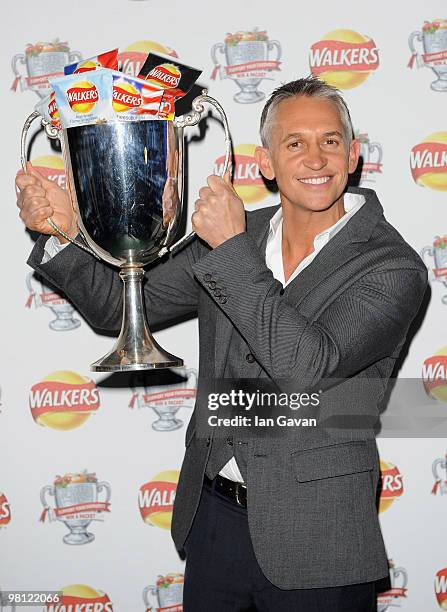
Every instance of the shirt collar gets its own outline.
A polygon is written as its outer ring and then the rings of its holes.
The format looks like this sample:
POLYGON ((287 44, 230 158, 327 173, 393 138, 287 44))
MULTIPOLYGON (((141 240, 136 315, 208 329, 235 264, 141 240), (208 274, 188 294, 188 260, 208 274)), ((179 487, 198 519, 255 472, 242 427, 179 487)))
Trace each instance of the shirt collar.
MULTIPOLYGON (((342 227, 346 224, 349 219, 365 202, 365 197, 362 195, 349 192, 345 192, 343 199, 343 202, 345 213, 336 223, 321 232, 314 237, 314 242, 316 242, 323 238, 330 239, 342 227)), ((282 206, 280 207, 270 220, 269 239, 273 238, 281 228, 283 219, 282 206)))

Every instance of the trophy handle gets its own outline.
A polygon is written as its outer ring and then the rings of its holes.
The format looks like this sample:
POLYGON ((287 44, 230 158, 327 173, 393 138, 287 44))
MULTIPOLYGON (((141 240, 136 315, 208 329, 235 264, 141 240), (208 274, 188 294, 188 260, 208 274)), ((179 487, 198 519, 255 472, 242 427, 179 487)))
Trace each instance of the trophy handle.
POLYGON ((422 41, 422 33, 419 31, 413 31, 409 36, 408 43, 411 51, 415 56, 419 55, 415 45, 415 40, 420 41, 418 42, 422 41))
POLYGON ((270 50, 274 48, 276 48, 277 54, 277 58, 276 56, 275 61, 279 61, 281 58, 282 54, 282 50, 279 42, 275 40, 272 40, 268 42, 268 50, 270 50))
POLYGON ((18 65, 19 63, 25 66, 26 60, 25 54, 17 54, 13 56, 11 63, 12 70, 15 77, 11 89, 15 92, 20 84, 20 89, 22 92, 24 88, 24 78, 20 72, 18 65))
POLYGON ((401 567, 395 567, 393 573, 394 577, 402 576, 402 587, 404 590, 407 586, 408 581, 408 577, 407 573, 405 569, 401 567))
POLYGON ((111 489, 110 484, 104 481, 102 481, 97 484, 97 488, 99 494, 104 488, 106 492, 106 496, 105 503, 109 503, 111 498, 111 489))
POLYGON ((383 155, 383 151, 381 146, 379 143, 375 142, 371 142, 369 145, 369 151, 371 154, 374 150, 378 150, 378 155, 377 164, 381 164, 383 155))
POLYGON ((49 485, 45 485, 41 490, 40 494, 40 498, 43 508, 50 507, 50 506, 47 502, 46 497, 46 493, 48 493, 54 497, 55 493, 54 486, 49 485))
MULTIPOLYGON (((226 173, 229 165, 231 154, 231 140, 228 122, 224 109, 216 99, 208 95, 208 89, 203 89, 201 95, 195 98, 192 103, 192 112, 186 114, 181 118, 174 120, 174 125, 179 128, 197 125, 202 118, 204 110, 204 103, 209 104, 217 110, 222 120, 225 133, 225 160, 219 176, 223 177, 226 173)), ((195 235, 194 231, 179 240, 173 245, 160 250, 159 257, 163 256, 168 252, 175 253, 185 246, 195 235)))
POLYGON ((433 462, 432 466, 432 470, 433 476, 435 480, 442 480, 438 472, 438 466, 442 466, 440 468, 447 469, 447 459, 438 458, 433 462))
POLYGON ((70 64, 82 60, 82 56, 80 52, 76 51, 74 51, 69 53, 69 62, 70 64))
POLYGON ((150 601, 149 596, 152 595, 155 597, 157 593, 156 587, 153 585, 149 585, 144 588, 142 595, 143 601, 146 606, 147 606, 146 611, 147 612, 152 612, 153 608, 153 606, 151 602, 150 601))
MULTIPOLYGON (((21 164, 23 173, 26 174, 26 170, 27 152, 26 148, 28 132, 32 123, 39 118, 41 119, 41 124, 44 129, 47 136, 51 139, 60 139, 59 130, 44 119, 38 111, 35 111, 29 115, 24 124, 21 135, 21 164)), ((54 223, 51 218, 47 218, 46 221, 52 228, 64 238, 73 244, 93 255, 99 260, 100 260, 99 256, 89 247, 72 238, 54 223)))

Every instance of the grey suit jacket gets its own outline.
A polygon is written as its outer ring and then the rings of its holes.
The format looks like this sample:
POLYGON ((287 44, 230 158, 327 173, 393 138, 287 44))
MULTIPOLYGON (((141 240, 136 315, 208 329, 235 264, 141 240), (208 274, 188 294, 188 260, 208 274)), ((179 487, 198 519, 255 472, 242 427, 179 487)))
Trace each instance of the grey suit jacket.
MULTIPOLYGON (((322 388, 328 379, 345 379, 347 385, 363 380, 381 379, 379 387, 373 386, 368 398, 376 410, 412 320, 420 307, 427 283, 427 270, 420 258, 383 216, 383 210, 373 190, 350 189, 365 196, 366 203, 317 255, 311 264, 281 292, 282 287, 265 264, 265 249, 270 219, 278 206, 247 213, 247 230, 213 250, 197 239, 177 255, 159 263, 148 270, 145 297, 150 325, 164 323, 181 315, 198 313, 200 346, 199 380, 221 377, 228 363, 244 377, 294 381, 302 387, 322 388), (234 351, 234 333, 247 351, 234 351), (256 360, 247 365, 246 353, 251 353, 256 360)), ((248 518, 255 555, 267 579, 282 589, 326 587, 376 580, 388 575, 387 559, 376 510, 376 492, 379 474, 378 454, 373 429, 367 426, 353 432, 339 434, 316 428, 312 432, 296 430, 279 439, 257 438, 244 441, 247 466, 248 518)), ((121 321, 121 284, 117 272, 71 245, 47 264, 40 265, 45 237, 39 239, 27 263, 61 289, 95 329, 119 330, 121 321)), ((199 435, 198 418, 205 407, 198 402, 186 433, 186 452, 177 489, 171 533, 179 551, 188 535, 199 502, 203 478, 210 447, 210 436, 199 435)), ((361 401, 351 401, 352 413, 365 414, 361 401)), ((234 430, 235 442, 243 434, 234 430)))

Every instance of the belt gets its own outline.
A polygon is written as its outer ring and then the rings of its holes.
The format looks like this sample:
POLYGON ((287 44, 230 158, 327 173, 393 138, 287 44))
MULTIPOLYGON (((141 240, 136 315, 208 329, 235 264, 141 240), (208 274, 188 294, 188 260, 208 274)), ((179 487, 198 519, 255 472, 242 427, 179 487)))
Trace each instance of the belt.
POLYGON ((247 491, 246 486, 241 483, 235 482, 220 475, 218 475, 212 480, 205 475, 204 480, 210 487, 221 495, 229 499, 242 508, 247 508, 247 491))

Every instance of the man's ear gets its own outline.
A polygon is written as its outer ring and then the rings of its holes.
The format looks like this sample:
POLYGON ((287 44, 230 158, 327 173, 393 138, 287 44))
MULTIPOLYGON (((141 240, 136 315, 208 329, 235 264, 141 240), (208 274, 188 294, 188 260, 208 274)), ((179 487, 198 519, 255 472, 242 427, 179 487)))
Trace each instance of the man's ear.
POLYGON ((353 173, 356 169, 358 165, 359 158, 360 152, 360 142, 358 139, 354 139, 350 144, 349 153, 349 161, 348 165, 349 171, 348 169, 349 174, 353 173))
POLYGON ((261 174, 268 180, 273 180, 275 177, 275 173, 272 164, 270 154, 267 148, 259 146, 255 149, 254 157, 259 167, 261 174))

